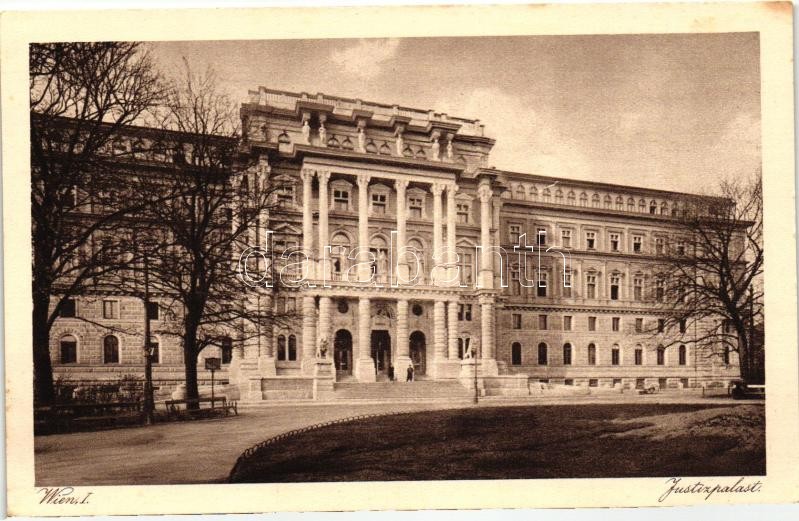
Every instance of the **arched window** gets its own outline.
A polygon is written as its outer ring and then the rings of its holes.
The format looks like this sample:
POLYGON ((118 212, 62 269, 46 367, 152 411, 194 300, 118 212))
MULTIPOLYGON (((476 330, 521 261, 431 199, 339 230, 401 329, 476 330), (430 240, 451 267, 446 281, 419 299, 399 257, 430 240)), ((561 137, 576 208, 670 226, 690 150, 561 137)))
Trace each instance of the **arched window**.
POLYGON ((286 361, 286 339, 285 335, 280 334, 277 338, 277 360, 282 361, 286 361))
POLYGON ((621 353, 620 348, 618 344, 614 344, 611 349, 611 365, 621 365, 621 353))
POLYGON ((567 201, 569 205, 575 205, 576 203, 576 196, 574 191, 569 191, 568 195, 567 196, 567 201))
POLYGON ((72 364, 77 363, 77 339, 71 335, 66 335, 61 338, 60 343, 60 364, 72 364))
POLYGON ((372 263, 372 271, 377 281, 383 281, 387 280, 388 274, 388 249, 387 242, 382 236, 376 236, 371 239, 370 251, 375 259, 372 263))
POLYGON ((621 196, 617 196, 616 201, 616 210, 623 211, 624 209, 624 204, 623 197, 621 196))
POLYGON ((545 188, 543 191, 543 202, 547 203, 551 202, 551 193, 549 188, 545 188))
POLYGON ((532 184, 528 189, 528 196, 529 200, 534 201, 536 201, 538 193, 536 187, 532 184))
POLYGON ((594 343, 590 343, 588 346, 588 365, 596 365, 596 347, 594 343))
POLYGON ((646 211, 646 202, 644 199, 640 199, 639 202, 639 212, 641 213, 645 213, 646 211))
POLYGON ((525 199, 525 190, 523 185, 519 184, 516 188, 516 199, 523 200, 525 199))
POLYGON ((296 335, 289 335, 288 342, 288 361, 297 361, 297 350, 296 335))
POLYGON ((631 196, 627 201, 627 211, 633 212, 634 210, 635 212, 635 202, 633 198, 631 196))
POLYGON ((679 366, 680 365, 686 365, 687 361, 687 350, 685 345, 680 345, 678 349, 679 366))
POLYGON ((643 365, 643 350, 642 345, 638 344, 635 346, 634 355, 634 361, 635 365, 643 365))
POLYGON ((103 343, 103 364, 115 364, 119 363, 119 340, 113 335, 104 336, 103 343))
POLYGON ((656 214, 657 212, 658 206, 655 200, 653 200, 650 202, 649 213, 652 214, 656 214))
POLYGON ((661 203, 661 215, 667 215, 669 214, 668 203, 664 201, 664 202, 661 203))
POLYGON ((563 204, 563 192, 559 189, 557 189, 555 193, 555 202, 558 204, 563 204))
POLYGON ((730 348, 728 345, 724 345, 723 352, 723 362, 726 366, 730 364, 730 348))
POLYGON ((522 365, 522 353, 521 344, 518 342, 514 342, 511 347, 511 361, 512 365, 522 365))
POLYGON ((604 198, 604 205, 605 209, 612 209, 612 199, 610 195, 606 195, 604 198))
POLYGON ((569 343, 565 343, 563 346, 563 365, 572 365, 572 345, 569 343))
POLYGON ((418 239, 414 238, 407 242, 406 257, 406 261, 408 265, 408 278, 419 284, 423 284, 427 279, 427 272, 425 268, 425 249, 423 243, 418 239))
POLYGON ((592 196, 592 207, 597 208, 600 206, 600 198, 599 194, 595 193, 592 196))
POLYGON ((657 365, 665 365, 665 354, 666 350, 664 346, 661 345, 657 347, 657 365))
POLYGON ((582 192, 580 196, 580 206, 587 206, 588 202, 588 197, 586 193, 584 192, 582 192))
POLYGON ((538 365, 547 365, 548 361, 548 348, 547 344, 542 342, 538 346, 538 365))

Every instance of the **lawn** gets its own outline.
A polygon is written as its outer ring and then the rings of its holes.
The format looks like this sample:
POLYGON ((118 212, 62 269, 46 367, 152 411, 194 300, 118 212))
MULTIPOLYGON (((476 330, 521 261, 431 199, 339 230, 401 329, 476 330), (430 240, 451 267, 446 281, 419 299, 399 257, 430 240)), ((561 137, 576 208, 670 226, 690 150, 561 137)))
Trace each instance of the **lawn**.
POLYGON ((633 477, 657 477, 703 475, 765 475, 765 419, 762 405, 713 406, 685 404, 598 404, 472 408, 411 413, 359 420, 325 427, 282 440, 258 450, 235 469, 230 481, 239 483, 474 479, 633 477))

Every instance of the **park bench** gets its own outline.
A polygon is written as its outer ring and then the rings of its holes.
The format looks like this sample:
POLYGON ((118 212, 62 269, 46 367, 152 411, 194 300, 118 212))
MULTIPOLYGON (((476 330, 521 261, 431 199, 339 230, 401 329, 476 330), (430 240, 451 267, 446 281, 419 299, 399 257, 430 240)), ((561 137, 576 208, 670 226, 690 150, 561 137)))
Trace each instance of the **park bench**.
POLYGON ((231 413, 238 414, 236 401, 227 401, 226 397, 220 397, 216 398, 204 398, 192 399, 166 400, 164 404, 169 415, 172 416, 183 414, 187 414, 193 416, 204 416, 213 415, 219 412, 224 412, 225 416, 231 413), (190 405, 196 404, 197 408, 191 408, 190 405), (203 407, 203 404, 210 404, 210 407, 203 407))
POLYGON ((46 407, 37 408, 35 412, 35 419, 41 430, 61 432, 79 429, 94 429, 112 427, 122 424, 135 423, 139 421, 142 406, 141 402, 110 402, 106 403, 76 403, 58 404, 46 407))

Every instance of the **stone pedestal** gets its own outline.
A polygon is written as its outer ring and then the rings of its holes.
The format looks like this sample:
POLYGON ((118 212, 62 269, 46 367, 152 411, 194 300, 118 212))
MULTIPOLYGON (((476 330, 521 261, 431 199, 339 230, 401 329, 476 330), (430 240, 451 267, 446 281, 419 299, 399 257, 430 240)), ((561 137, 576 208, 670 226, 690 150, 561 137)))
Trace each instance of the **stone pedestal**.
POLYGON ((477 359, 466 359, 461 361, 458 378, 461 384, 469 390, 474 391, 476 385, 480 396, 484 395, 485 391, 481 365, 477 359), (475 377, 475 370, 477 376, 475 377))
POLYGON ((319 400, 332 399, 334 390, 335 372, 332 361, 326 357, 321 359, 316 359, 315 363, 313 383, 313 400, 319 400))
POLYGON ((376 382, 376 374, 374 360, 370 357, 355 360, 353 374, 359 382, 376 382))
POLYGON ((242 401, 255 402, 262 401, 264 397, 262 389, 262 381, 260 377, 254 377, 247 379, 245 385, 239 387, 240 393, 240 397, 242 401))
POLYGON ((262 355, 258 360, 258 372, 261 377, 272 377, 276 376, 276 367, 275 358, 271 356, 262 355))

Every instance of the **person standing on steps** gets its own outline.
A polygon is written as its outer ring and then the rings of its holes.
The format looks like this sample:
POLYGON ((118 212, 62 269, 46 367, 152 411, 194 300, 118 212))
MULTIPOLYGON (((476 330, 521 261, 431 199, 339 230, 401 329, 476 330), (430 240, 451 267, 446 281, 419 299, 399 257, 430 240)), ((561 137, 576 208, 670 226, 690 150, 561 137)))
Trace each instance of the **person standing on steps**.
POLYGON ((393 365, 389 365, 388 372, 389 381, 393 382, 395 379, 394 369, 393 365))
POLYGON ((410 364, 407 369, 407 373, 406 382, 412 382, 414 379, 414 368, 413 364, 410 364))

